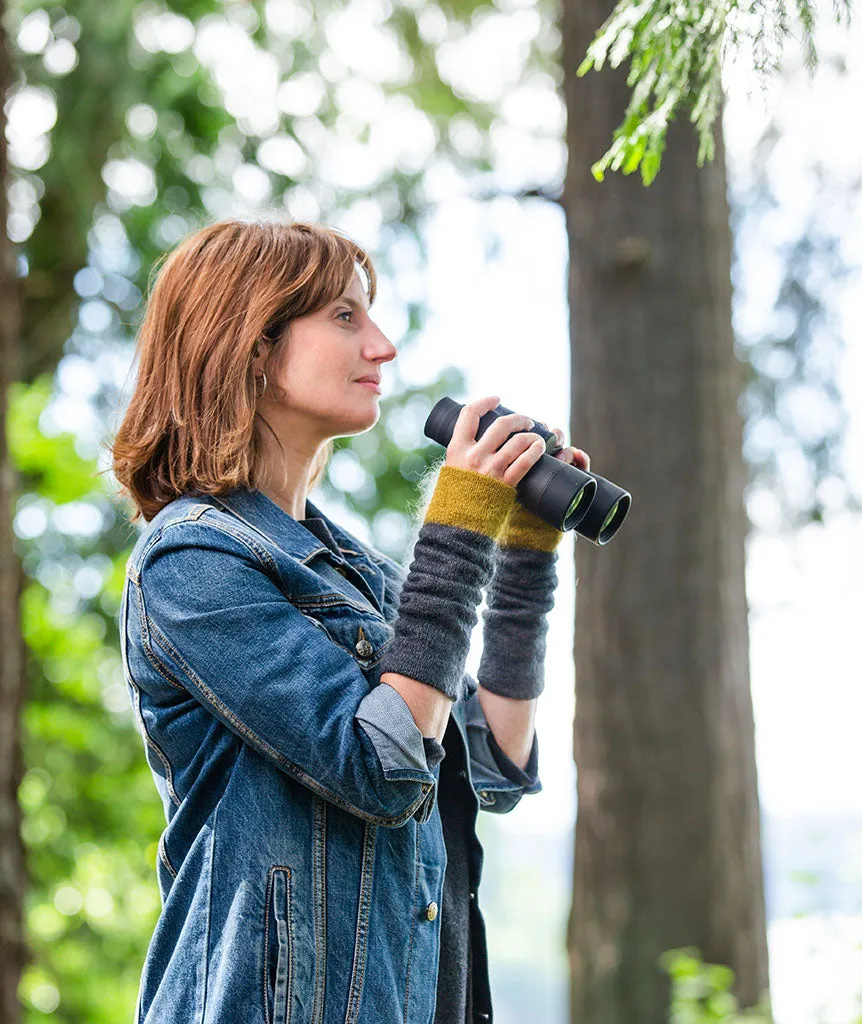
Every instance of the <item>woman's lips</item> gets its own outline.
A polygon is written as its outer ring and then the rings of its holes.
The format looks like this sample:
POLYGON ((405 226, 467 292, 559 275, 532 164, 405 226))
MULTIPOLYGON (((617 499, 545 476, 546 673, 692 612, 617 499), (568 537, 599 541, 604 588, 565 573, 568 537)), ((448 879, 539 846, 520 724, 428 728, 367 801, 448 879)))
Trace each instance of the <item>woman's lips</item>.
POLYGON ((364 387, 370 388, 380 395, 381 391, 381 388, 376 382, 368 380, 370 381, 355 381, 364 387))

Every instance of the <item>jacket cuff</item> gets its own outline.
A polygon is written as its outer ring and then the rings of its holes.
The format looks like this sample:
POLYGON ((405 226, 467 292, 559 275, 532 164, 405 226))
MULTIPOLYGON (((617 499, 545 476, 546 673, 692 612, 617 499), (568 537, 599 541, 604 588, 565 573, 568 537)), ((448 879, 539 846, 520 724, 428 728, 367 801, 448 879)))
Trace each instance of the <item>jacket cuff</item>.
POLYGON ((358 707, 355 716, 369 737, 380 759, 384 773, 404 769, 414 769, 424 773, 434 771, 426 756, 422 735, 407 704, 398 690, 387 684, 379 683, 363 698, 358 707))
POLYGON ((522 768, 513 762, 505 753, 496 741, 493 732, 489 731, 488 736, 488 745, 501 772, 510 780, 519 784, 525 788, 532 788, 538 782, 538 740, 536 731, 534 729, 532 746, 526 767, 522 768))

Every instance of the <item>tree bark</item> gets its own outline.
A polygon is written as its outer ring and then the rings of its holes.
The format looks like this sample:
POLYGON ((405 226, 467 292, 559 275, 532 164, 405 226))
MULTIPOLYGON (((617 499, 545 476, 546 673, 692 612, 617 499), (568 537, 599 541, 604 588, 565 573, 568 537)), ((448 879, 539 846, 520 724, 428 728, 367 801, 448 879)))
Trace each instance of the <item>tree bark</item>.
MULTIPOLYGON (((22 573, 14 543, 13 518, 18 489, 15 472, 9 457, 6 434, 7 392, 10 381, 16 379, 19 363, 20 295, 14 249, 5 230, 8 213, 6 194, 7 173, 6 118, 0 102, 0 179, 3 183, 0 213, 4 227, 0 240, 0 653, 0 824, 0 1019, 6 1024, 16 1024, 20 1019, 18 985, 25 958, 22 916, 23 896, 25 888, 25 868, 20 826, 21 820, 17 794, 22 772, 20 722, 25 682, 25 670, 19 614, 22 573)), ((4 26, 5 4, 0 0, 0 96, 5 101, 12 79, 9 48, 4 26)))
POLYGON ((747 527, 741 415, 742 367, 735 356, 731 318, 731 243, 721 118, 717 122, 715 161, 696 168, 697 137, 684 111, 670 127, 660 173, 648 189, 638 176, 610 172, 597 184, 589 168, 608 148, 631 95, 624 67, 574 76, 592 38, 614 6, 610 0, 564 0, 561 25, 569 158, 563 200, 567 218, 572 357, 572 443, 590 452, 593 469, 632 492, 630 516, 610 544, 602 549, 577 541, 575 756, 578 800, 571 909, 567 939, 571 970, 571 1019, 579 1024, 665 1024, 671 986, 656 961, 664 949, 695 945, 707 961, 729 965, 736 973, 735 993, 744 1007, 753 1005, 769 983, 753 718, 749 676, 745 552, 747 527))

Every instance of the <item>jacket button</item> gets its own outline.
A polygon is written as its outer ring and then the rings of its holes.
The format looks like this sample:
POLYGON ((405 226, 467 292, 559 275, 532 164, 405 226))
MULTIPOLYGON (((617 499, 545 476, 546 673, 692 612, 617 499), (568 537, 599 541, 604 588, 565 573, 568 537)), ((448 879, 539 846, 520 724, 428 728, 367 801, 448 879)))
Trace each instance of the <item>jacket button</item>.
POLYGON ((432 901, 425 909, 425 915, 428 921, 435 921, 438 911, 437 903, 432 901))
POLYGON ((469 897, 471 901, 475 901, 476 895, 475 891, 474 893, 472 890, 469 894, 469 897))
POLYGON ((358 636, 359 638, 354 648, 361 658, 368 658, 373 652, 373 648, 370 642, 365 637, 363 628, 359 626, 358 636))

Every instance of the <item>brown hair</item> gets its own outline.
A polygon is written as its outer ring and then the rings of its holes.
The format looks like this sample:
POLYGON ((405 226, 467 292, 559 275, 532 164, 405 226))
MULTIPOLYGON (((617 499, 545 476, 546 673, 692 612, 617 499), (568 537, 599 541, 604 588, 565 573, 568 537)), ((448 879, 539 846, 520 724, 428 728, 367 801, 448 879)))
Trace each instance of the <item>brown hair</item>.
MULTIPOLYGON (((165 505, 186 492, 221 494, 237 486, 259 486, 263 470, 261 445, 255 422, 274 432, 257 410, 253 362, 262 341, 270 348, 263 368, 272 389, 286 348, 280 342, 293 319, 318 311, 344 293, 352 279, 356 264, 367 273, 369 306, 376 295, 376 275, 369 254, 351 239, 326 225, 298 221, 229 219, 201 228, 157 260, 154 269, 164 262, 149 296, 135 346, 139 367, 135 388, 118 431, 110 445, 113 472, 134 507, 130 521, 151 520, 165 505)), ((332 439, 318 453, 310 481, 310 489, 321 479, 333 450, 332 439)))

